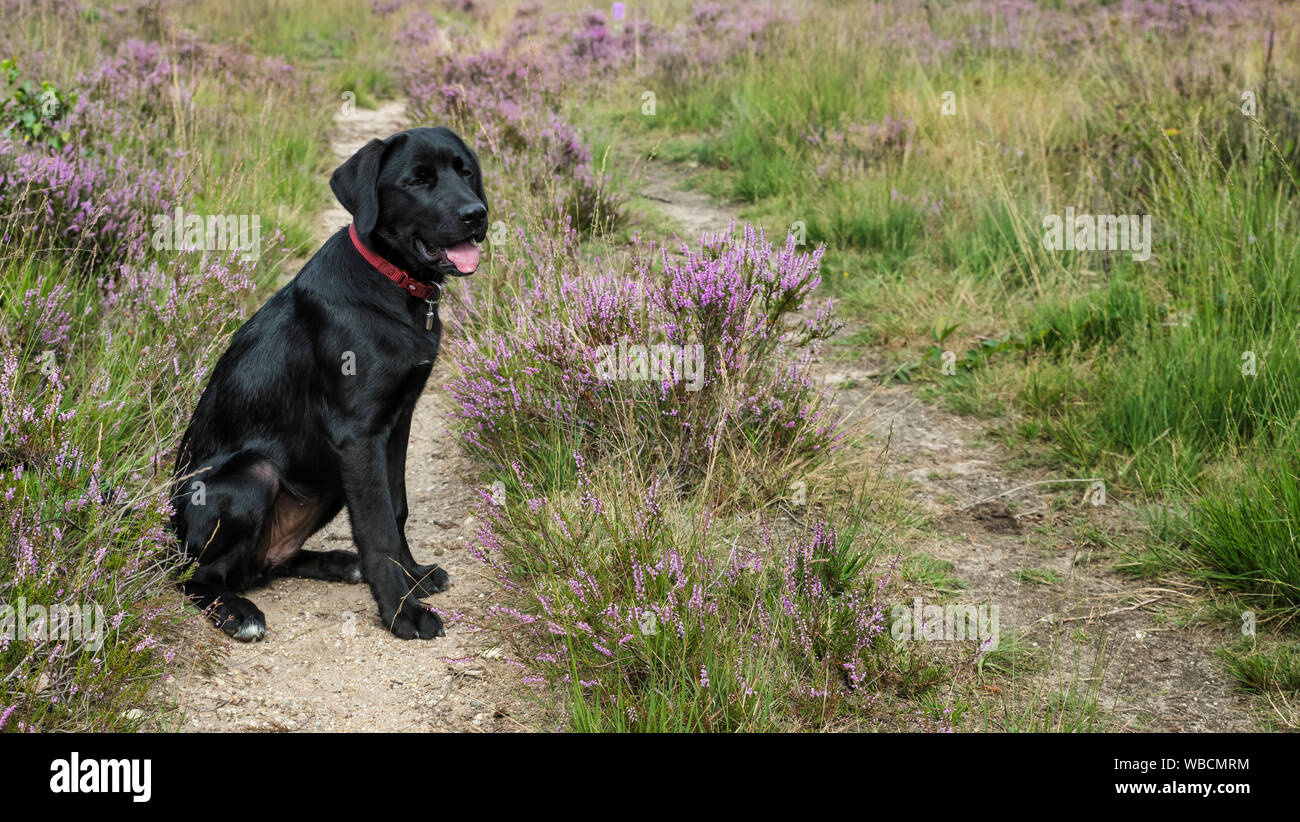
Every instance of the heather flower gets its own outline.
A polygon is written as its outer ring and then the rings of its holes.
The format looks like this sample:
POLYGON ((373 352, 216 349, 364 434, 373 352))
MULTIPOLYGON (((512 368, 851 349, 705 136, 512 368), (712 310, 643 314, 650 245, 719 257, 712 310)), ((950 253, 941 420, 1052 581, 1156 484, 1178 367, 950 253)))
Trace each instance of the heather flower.
POLYGON ((0 139, 0 227, 22 226, 29 243, 38 244, 79 263, 82 270, 135 257, 144 249, 149 227, 148 216, 178 203, 182 175, 176 167, 140 167, 105 144, 98 153, 88 153, 74 141, 55 154, 39 146, 23 147, 11 140, 0 139))
POLYGON ((884 630, 883 593, 889 579, 870 576, 860 555, 830 526, 816 523, 805 537, 785 544, 764 573, 733 576, 723 573, 726 545, 710 545, 697 530, 666 525, 677 520, 676 504, 658 500, 652 486, 630 473, 592 485, 603 504, 599 511, 583 508, 576 499, 548 498, 537 511, 518 503, 487 510, 480 556, 518 598, 519 607, 488 609, 486 626, 516 645, 538 682, 576 683, 597 689, 624 712, 631 703, 644 716, 642 688, 650 681, 658 693, 673 694, 674 680, 686 669, 691 703, 681 709, 716 729, 756 726, 774 694, 811 696, 810 711, 821 712, 829 701, 867 708, 874 704, 868 684, 879 669, 874 643, 884 630), (642 528, 631 527, 648 500, 656 500, 659 520, 642 528), (735 638, 741 643, 723 656, 710 651, 718 642, 735 638), (718 715, 719 703, 739 713, 718 715), (604 637, 620 637, 612 646, 604 637))
MULTIPOLYGON (((505 296, 492 306, 479 307, 471 297, 452 320, 457 330, 450 347, 460 373, 447 388, 460 405, 455 415, 470 451, 499 464, 519 453, 529 456, 560 433, 594 455, 625 446, 629 435, 657 460, 670 465, 679 482, 689 485, 703 468, 698 457, 756 441, 775 454, 813 454, 837 443, 836 416, 809 372, 813 346, 838 328, 829 305, 812 312, 811 295, 819 283, 820 250, 802 253, 791 238, 777 247, 750 226, 741 232, 728 232, 672 254, 651 248, 634 258, 627 274, 585 270, 578 257, 576 232, 565 232, 559 237, 519 238, 519 254, 506 260, 507 277, 532 283, 516 297, 505 296), (703 355, 699 377, 692 383, 684 374, 666 374, 647 382, 607 380, 600 373, 601 350, 628 340, 699 348, 703 355)), ((599 500, 583 492, 588 506, 600 506, 599 500)), ((580 487, 586 470, 577 463, 580 487)))
MULTIPOLYGON (((253 288, 247 270, 239 262, 182 255, 165 262, 123 263, 98 281, 50 283, 40 277, 23 297, 23 310, 0 321, 0 453, 9 467, 0 478, 0 578, 20 583, 27 600, 45 605, 94 603, 105 612, 106 644, 115 649, 115 667, 105 668, 104 655, 83 644, 53 637, 0 647, 20 694, 28 680, 42 674, 48 682, 35 700, 11 705, 27 728, 51 729, 74 726, 106 704, 130 704, 163 675, 176 656, 175 625, 187 618, 171 591, 170 577, 178 560, 166 523, 170 513, 169 490, 146 478, 144 468, 163 455, 145 452, 98 457, 104 442, 131 442, 145 419, 155 447, 166 450, 183 427, 200 386, 177 382, 177 373, 191 371, 239 318, 240 297, 253 288), (123 382, 117 356, 123 344, 132 344, 134 369, 123 382), (194 334, 200 325, 213 329, 209 335, 194 334)), ((112 711, 113 728, 124 722, 119 711, 112 711)), ((0 600, 13 597, 0 589, 0 600)))

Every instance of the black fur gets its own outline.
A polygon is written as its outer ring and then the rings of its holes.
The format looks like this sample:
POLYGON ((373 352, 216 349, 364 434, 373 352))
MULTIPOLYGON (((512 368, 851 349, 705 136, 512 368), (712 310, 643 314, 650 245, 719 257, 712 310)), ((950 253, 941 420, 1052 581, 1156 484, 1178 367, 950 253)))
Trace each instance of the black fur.
MULTIPOLYGON (((173 524, 182 549, 197 567, 183 589, 227 634, 247 641, 264 637, 265 617, 241 592, 270 575, 283 574, 369 584, 384 624, 399 638, 429 638, 444 634, 440 617, 420 605, 418 598, 447 589, 446 571, 414 562, 406 537, 405 459, 412 413, 438 352, 442 326, 435 316, 432 330, 426 329, 427 303, 408 294, 369 265, 352 244, 345 227, 331 237, 288 285, 274 295, 240 328, 218 362, 182 440, 177 458, 173 524), (346 504, 358 553, 301 551, 302 541, 328 523, 346 504)), ((363 243, 420 281, 440 283, 457 268, 427 251, 486 237, 487 203, 477 157, 451 130, 420 127, 369 143, 334 172, 330 187, 353 216, 363 243)))

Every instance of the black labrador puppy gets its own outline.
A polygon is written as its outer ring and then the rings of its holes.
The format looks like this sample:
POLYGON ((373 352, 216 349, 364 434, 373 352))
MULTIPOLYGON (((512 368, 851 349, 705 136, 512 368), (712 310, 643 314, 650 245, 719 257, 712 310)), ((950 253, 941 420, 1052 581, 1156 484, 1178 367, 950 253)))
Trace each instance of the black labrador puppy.
POLYGON ((237 332, 216 366, 178 449, 172 523, 184 553, 197 567, 183 590, 226 633, 242 641, 260 640, 265 635, 265 615, 240 592, 275 574, 369 584, 384 624, 400 638, 443 636, 441 618, 421 606, 418 598, 446 590, 450 582, 444 569, 415 562, 404 531, 408 513, 404 466, 412 413, 438 353, 441 329, 436 310, 445 277, 473 274, 487 227, 487 203, 477 155, 454 133, 446 128, 416 128, 367 144, 333 173, 330 188, 353 216, 353 224, 335 233, 287 286, 270 298, 237 332), (301 551, 306 540, 347 505, 358 551, 301 551))

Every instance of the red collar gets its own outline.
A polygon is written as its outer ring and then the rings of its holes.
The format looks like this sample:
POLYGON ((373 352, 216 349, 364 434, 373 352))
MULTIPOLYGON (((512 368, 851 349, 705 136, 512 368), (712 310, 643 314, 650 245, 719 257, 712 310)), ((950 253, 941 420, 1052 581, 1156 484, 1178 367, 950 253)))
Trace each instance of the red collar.
POLYGON ((367 262, 389 279, 412 295, 427 302, 437 302, 441 295, 441 286, 436 283, 423 283, 410 276, 407 272, 397 267, 369 249, 361 242, 354 222, 349 227, 349 234, 354 246, 367 262))

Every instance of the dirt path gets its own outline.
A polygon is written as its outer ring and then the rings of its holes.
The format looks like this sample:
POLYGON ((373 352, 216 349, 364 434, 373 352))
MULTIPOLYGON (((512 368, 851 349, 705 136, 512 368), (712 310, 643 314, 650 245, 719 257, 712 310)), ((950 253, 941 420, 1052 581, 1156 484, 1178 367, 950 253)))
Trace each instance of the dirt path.
POLYGON ((1094 507, 1088 483, 1053 483, 1061 475, 1007 469, 1011 455, 990 438, 980 423, 918 400, 911 387, 868 385, 844 389, 839 402, 865 424, 878 444, 886 444, 884 472, 906 482, 909 494, 927 518, 920 541, 906 547, 952 565, 951 573, 965 586, 944 600, 922 590, 907 591, 928 603, 999 604, 1002 648, 1019 646, 1039 661, 1015 684, 998 683, 988 691, 1021 689, 1006 696, 1014 714, 1023 713, 1027 699, 1047 703, 1074 685, 1085 698, 1090 694, 1106 724, 1097 730, 1191 731, 1210 732, 1258 730, 1251 706, 1214 656, 1214 649, 1232 640, 1232 626, 1182 626, 1180 617, 1199 595, 1197 588, 1174 581, 1143 582, 1110 570, 1117 558, 1091 534, 1135 533, 1135 514, 1114 498, 1094 507))
MULTIPOLYGON (((511 731, 536 729, 538 712, 517 669, 486 637, 467 628, 462 617, 477 618, 494 599, 497 585, 482 575, 481 566, 466 549, 475 525, 471 513, 476 491, 463 480, 468 468, 446 426, 447 398, 440 388, 447 378, 446 366, 439 362, 415 411, 408 454, 407 477, 411 511, 407 532, 416 561, 444 566, 453 581, 451 589, 428 601, 447 621, 447 637, 425 642, 397 640, 382 626, 367 586, 284 578, 250 595, 267 616, 267 639, 254 645, 232 642, 208 628, 202 640, 221 644, 209 673, 193 672, 170 682, 183 716, 182 730, 429 731, 511 731)), ((358 109, 339 117, 332 147, 340 163, 372 137, 385 137, 406 126, 402 104, 389 103, 374 111, 358 109)), ((349 524, 345 512, 305 545, 310 550, 352 548, 349 524)), ((351 219, 341 205, 322 213, 319 241, 351 219)))
MULTIPOLYGON (((875 377, 881 363, 868 351, 844 362, 830 346, 817 366, 820 376, 841 388, 838 402, 851 426, 864 426, 875 445, 847 457, 876 464, 886 475, 901 481, 926 522, 919 538, 901 549, 953 564, 951 572, 966 586, 944 600, 918 586, 904 586, 905 597, 921 596, 926 604, 999 604, 1003 648, 1016 641, 1039 662, 1019 685, 997 685, 985 691, 1018 689, 1011 713, 1023 713, 1029 700, 1050 701, 1072 684, 1092 693, 1109 729, 1163 731, 1258 731, 1250 701, 1236 690, 1213 650, 1232 640, 1237 624, 1187 627, 1179 624, 1185 607, 1199 596, 1197 588, 1173 582, 1140 582, 1109 570, 1117 558, 1088 536, 1091 529, 1105 533, 1136 532, 1135 514, 1113 498, 1098 507, 1085 500, 1087 483, 1040 484, 1062 476, 1009 469, 1012 457, 979 422, 919 400, 910 385, 882 386, 875 377)), ((644 164, 641 194, 657 209, 680 223, 684 239, 727 228, 735 215, 698 193, 679 189, 677 183, 688 171, 652 161, 644 164)))
POLYGON ((727 229, 735 218, 733 213, 714 204, 711 198, 697 191, 685 190, 678 188, 684 169, 671 169, 663 163, 652 160, 638 162, 638 169, 642 175, 638 194, 652 203, 653 207, 676 223, 681 239, 691 245, 703 234, 711 234, 727 229))

